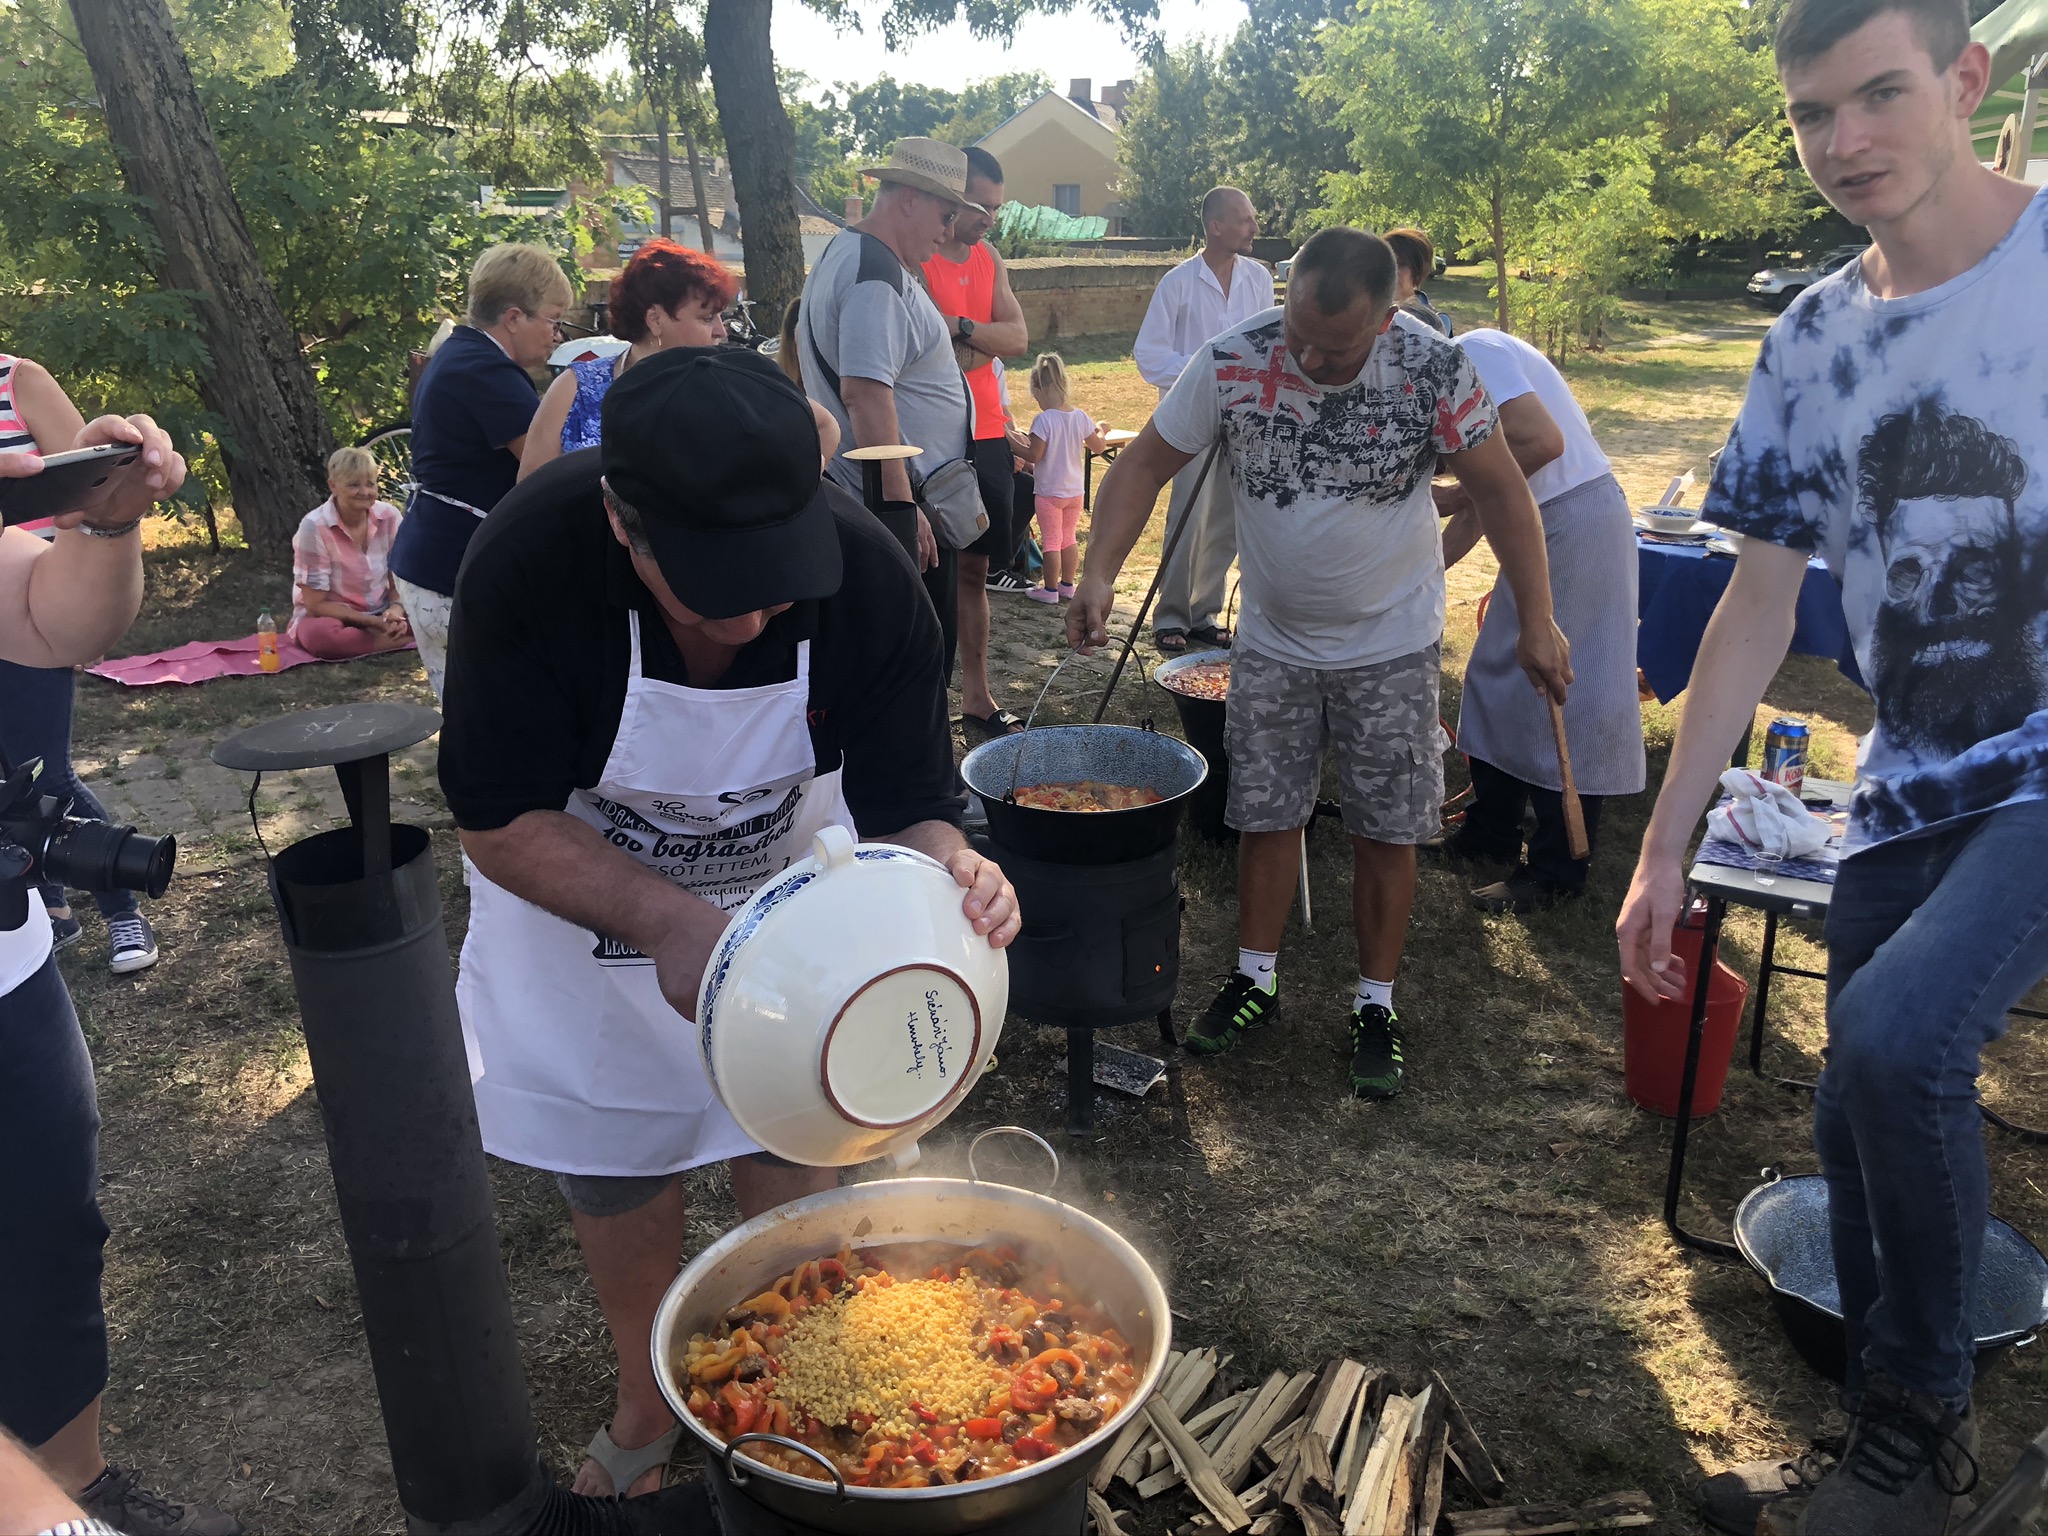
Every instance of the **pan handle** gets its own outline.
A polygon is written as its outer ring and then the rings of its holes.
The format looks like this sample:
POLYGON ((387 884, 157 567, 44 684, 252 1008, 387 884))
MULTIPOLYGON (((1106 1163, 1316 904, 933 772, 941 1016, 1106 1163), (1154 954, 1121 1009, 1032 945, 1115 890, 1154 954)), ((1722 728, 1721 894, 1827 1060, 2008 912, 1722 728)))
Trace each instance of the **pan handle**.
POLYGON ((971 1142, 968 1151, 968 1164, 970 1179, 976 1182, 983 1182, 975 1161, 975 1154, 983 1142, 991 1137, 1007 1135, 1025 1138, 1041 1149, 1050 1161, 1052 1172, 1051 1179, 1035 1193, 1048 1194, 1057 1183, 1061 1173, 1061 1162, 1058 1154, 1050 1143, 1034 1132, 1021 1126, 993 1126, 978 1134, 971 1142))
POLYGON ((803 1455, 823 1467, 835 1485, 835 1497, 841 1499, 847 1497, 847 1486, 843 1476, 832 1462, 818 1450, 792 1438, 774 1433, 750 1432, 736 1437, 724 1445, 722 1455, 725 1473, 735 1488, 744 1489, 752 1474, 743 1474, 734 1461, 734 1452, 741 1446, 750 1442, 768 1443, 803 1455))

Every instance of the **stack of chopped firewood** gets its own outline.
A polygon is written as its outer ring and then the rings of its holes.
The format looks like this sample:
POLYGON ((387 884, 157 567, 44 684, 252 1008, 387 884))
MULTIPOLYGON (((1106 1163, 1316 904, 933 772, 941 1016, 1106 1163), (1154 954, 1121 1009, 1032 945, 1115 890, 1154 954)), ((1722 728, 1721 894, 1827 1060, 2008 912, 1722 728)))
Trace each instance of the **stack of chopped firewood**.
POLYGON ((1392 1372, 1340 1357, 1318 1371, 1276 1372, 1262 1384, 1237 1387, 1214 1348, 1171 1354, 1158 1391, 1115 1439, 1092 1475, 1088 1500, 1096 1536, 1124 1536, 1111 1497, 1127 1506, 1183 1488, 1202 1508, 1175 1536, 1436 1536, 1440 1525, 1453 1536, 1543 1536, 1547 1533, 1620 1530, 1652 1524, 1655 1511, 1646 1494, 1626 1491, 1582 1506, 1526 1505, 1447 1513, 1442 1509, 1447 1468, 1455 1471, 1479 1497, 1497 1505, 1507 1484, 1440 1373, 1408 1393, 1392 1372))

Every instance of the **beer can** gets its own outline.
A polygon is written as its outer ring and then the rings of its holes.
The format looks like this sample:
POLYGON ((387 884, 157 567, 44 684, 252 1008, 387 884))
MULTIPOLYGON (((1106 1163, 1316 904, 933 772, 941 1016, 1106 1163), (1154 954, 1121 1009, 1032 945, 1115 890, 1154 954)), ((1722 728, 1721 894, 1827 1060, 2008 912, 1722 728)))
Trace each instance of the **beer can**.
POLYGON ((1801 794, 1811 732, 1805 722, 1787 717, 1774 720, 1769 726, 1764 744, 1762 776, 1783 786, 1795 795, 1801 794))

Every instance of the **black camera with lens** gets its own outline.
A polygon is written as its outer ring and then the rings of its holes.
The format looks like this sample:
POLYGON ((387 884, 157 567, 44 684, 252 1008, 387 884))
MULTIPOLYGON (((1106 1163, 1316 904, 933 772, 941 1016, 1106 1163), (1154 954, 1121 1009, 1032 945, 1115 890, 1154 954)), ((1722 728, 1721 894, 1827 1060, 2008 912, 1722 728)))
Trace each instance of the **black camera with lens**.
POLYGON ((29 888, 47 882, 89 891, 133 890, 154 898, 162 895, 171 879, 177 852, 174 836, 150 837, 133 828, 70 816, 72 799, 40 794, 41 759, 31 759, 16 767, 0 756, 0 931, 18 929, 27 918, 29 888))

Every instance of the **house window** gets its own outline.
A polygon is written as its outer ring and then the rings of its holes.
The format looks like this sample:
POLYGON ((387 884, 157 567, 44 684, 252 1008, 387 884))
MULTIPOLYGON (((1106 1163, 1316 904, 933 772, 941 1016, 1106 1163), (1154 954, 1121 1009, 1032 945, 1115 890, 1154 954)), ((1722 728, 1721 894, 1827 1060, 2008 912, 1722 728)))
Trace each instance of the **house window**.
POLYGON ((1081 188, 1079 184, 1053 184, 1053 205, 1057 211, 1065 215, 1078 217, 1081 212, 1081 188))

